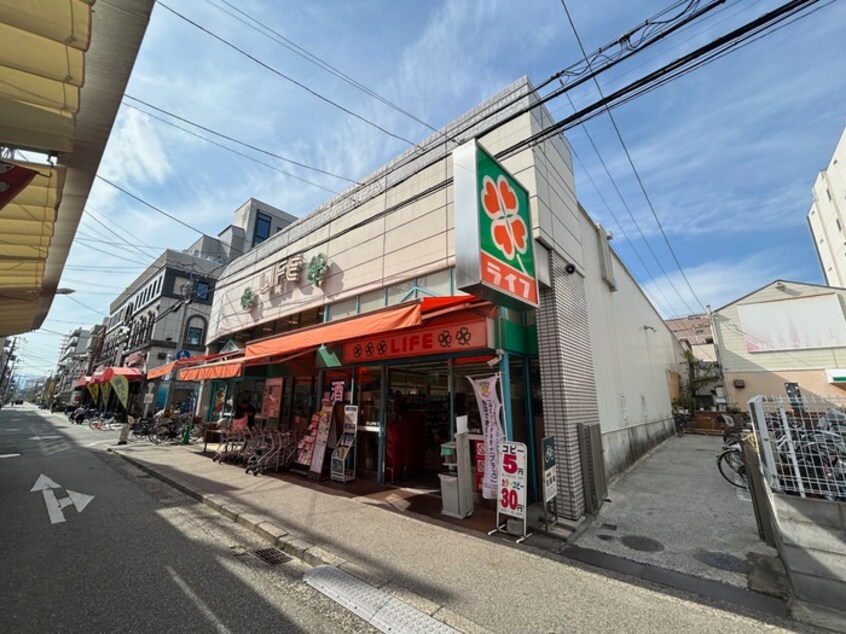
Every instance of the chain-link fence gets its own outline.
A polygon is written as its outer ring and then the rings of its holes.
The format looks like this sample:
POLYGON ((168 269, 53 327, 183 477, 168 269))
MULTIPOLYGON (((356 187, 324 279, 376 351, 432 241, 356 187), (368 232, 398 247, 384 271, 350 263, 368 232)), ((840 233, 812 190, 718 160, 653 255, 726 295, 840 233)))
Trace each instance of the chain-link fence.
POLYGON ((774 491, 806 497, 820 497, 831 500, 846 501, 846 398, 755 396, 749 403, 756 438, 769 483, 774 491))

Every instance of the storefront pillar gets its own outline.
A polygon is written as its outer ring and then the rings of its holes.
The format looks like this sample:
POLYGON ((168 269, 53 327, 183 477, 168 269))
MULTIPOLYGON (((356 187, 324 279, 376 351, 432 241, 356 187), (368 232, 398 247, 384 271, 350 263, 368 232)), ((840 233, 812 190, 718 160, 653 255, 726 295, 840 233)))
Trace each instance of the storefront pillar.
POLYGON ((455 439, 456 426, 455 401, 455 389, 454 360, 450 357, 447 361, 447 387, 449 403, 449 414, 450 442, 455 439))
POLYGON ((514 440, 513 422, 511 402, 510 363, 510 355, 507 351, 500 352, 500 361, 499 365, 500 373, 500 386, 502 398, 503 412, 503 417, 505 425, 505 436, 507 440, 514 440))
POLYGON ((385 458, 387 430, 387 416, 388 394, 389 387, 388 382, 388 370, 386 365, 382 364, 380 368, 380 382, 381 388, 380 392, 379 419, 379 424, 377 460, 377 483, 384 484, 385 458))
POLYGON ((530 358, 525 358, 523 365, 523 376, 527 422, 527 459, 530 466, 529 471, 529 482, 531 499, 538 500, 538 471, 539 467, 536 456, 536 441, 534 423, 534 416, 532 404, 531 365, 530 358))

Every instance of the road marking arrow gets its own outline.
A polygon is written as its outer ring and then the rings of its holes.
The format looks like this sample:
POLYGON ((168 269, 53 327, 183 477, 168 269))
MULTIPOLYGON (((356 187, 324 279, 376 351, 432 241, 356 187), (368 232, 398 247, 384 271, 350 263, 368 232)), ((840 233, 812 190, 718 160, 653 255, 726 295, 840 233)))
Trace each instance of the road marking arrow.
POLYGON ((45 475, 41 474, 32 487, 31 492, 37 491, 41 491, 44 499, 45 504, 51 524, 56 524, 66 521, 64 515, 63 509, 68 506, 73 505, 76 509, 80 514, 94 498, 93 496, 65 489, 69 497, 58 499, 54 490, 62 487, 45 475))

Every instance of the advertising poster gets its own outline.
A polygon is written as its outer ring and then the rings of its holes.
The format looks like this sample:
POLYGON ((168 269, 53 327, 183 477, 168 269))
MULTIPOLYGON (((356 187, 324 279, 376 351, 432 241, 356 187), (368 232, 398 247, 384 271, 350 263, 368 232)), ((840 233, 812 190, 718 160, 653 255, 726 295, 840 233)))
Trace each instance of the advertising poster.
POLYGON ((282 391, 284 378, 273 378, 265 381, 261 413, 261 417, 266 420, 272 418, 278 418, 280 412, 282 391))
POLYGON ((345 380, 333 380, 330 385, 330 398, 329 400, 333 403, 340 403, 344 401, 345 384, 345 380))
POLYGON ((557 480, 554 438, 550 435, 542 439, 543 477, 543 481, 544 503, 548 503, 557 496, 557 480))
POLYGON ((497 449, 505 437, 500 418, 500 414, 502 407, 498 397, 497 386, 499 373, 483 379, 475 379, 468 377, 477 399, 485 440, 485 458, 482 485, 482 496, 486 499, 495 499, 497 495, 497 449))
POLYGON ((110 380, 110 384, 121 404, 125 409, 127 408, 129 389, 128 379, 124 376, 120 375, 115 375, 110 380))
POLYGON ((526 519, 526 510, 527 452, 525 444, 516 442, 506 441, 500 443, 498 451, 500 475, 499 479, 498 514, 511 516, 522 520, 526 519))
POLYGON ((319 420, 314 442, 312 462, 310 467, 310 471, 318 474, 322 473, 324 459, 332 421, 334 407, 331 402, 324 401, 323 407, 320 412, 319 420))

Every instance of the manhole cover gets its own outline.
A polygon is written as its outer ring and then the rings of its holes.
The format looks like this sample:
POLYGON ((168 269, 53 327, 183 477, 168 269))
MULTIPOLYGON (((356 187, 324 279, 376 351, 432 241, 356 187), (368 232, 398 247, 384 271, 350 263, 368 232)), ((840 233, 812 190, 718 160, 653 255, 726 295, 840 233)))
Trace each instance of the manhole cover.
POLYGON ((621 542, 626 546, 634 550, 646 552, 659 552, 664 550, 663 544, 653 539, 647 537, 634 535, 628 535, 621 538, 621 542))
POLYGON ((250 552, 265 563, 271 566, 274 566, 285 563, 291 560, 291 558, 275 548, 268 548, 264 549, 260 549, 250 552))
POLYGON ((746 561, 734 556, 723 553, 707 551, 699 551, 694 554, 694 558, 698 561, 710 567, 725 571, 743 573, 748 573, 751 569, 751 565, 746 561))

